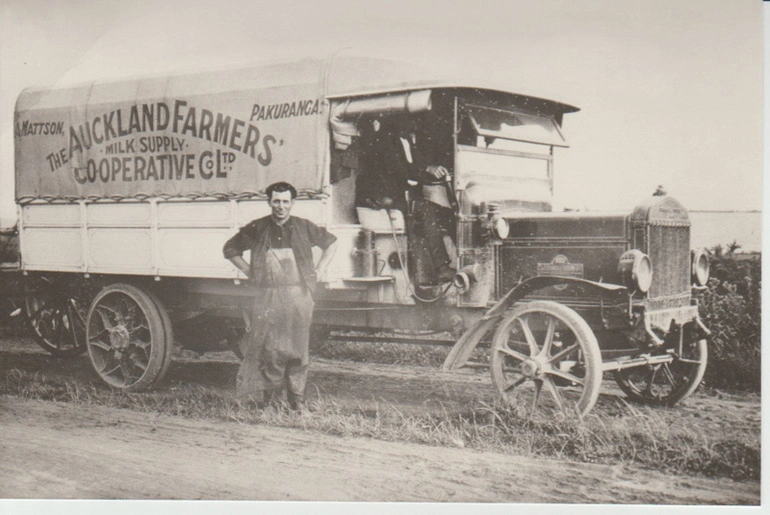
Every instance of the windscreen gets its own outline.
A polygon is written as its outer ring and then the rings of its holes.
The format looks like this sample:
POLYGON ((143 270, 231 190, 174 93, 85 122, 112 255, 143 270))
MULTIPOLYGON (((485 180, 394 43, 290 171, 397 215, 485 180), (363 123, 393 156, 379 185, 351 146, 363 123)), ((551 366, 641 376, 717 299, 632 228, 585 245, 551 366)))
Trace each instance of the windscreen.
POLYGON ((484 204, 496 203, 503 213, 507 211, 550 211, 552 200, 552 148, 556 145, 566 145, 566 141, 552 118, 488 107, 465 105, 460 110, 458 142, 455 159, 457 189, 462 192, 461 210, 469 214, 479 212, 484 204))
POLYGON ((550 117, 522 113, 493 108, 469 105, 465 107, 467 115, 472 123, 477 134, 489 138, 500 138, 506 140, 520 141, 557 146, 567 146, 566 141, 554 119, 550 117))
POLYGON ((549 163, 547 159, 516 156, 495 152, 486 152, 467 147, 459 147, 456 156, 457 189, 463 192, 462 212, 475 213, 482 204, 494 203, 500 206, 501 212, 522 210, 549 211, 551 204, 551 182, 549 178, 549 163))

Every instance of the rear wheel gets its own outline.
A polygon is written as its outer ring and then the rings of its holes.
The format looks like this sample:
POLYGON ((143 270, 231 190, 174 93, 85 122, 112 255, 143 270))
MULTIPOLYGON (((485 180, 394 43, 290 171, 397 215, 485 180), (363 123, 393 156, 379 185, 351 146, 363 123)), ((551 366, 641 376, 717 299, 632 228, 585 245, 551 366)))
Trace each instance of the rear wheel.
POLYGON ((99 376, 109 385, 123 390, 138 391, 149 389, 162 379, 171 361, 170 356, 173 339, 170 321, 162 306, 152 295, 132 285, 118 283, 107 286, 95 298, 88 313, 87 326, 87 346, 92 365, 99 376))
POLYGON ((519 405, 528 402, 531 410, 573 410, 580 416, 586 415, 593 407, 598 397, 602 379, 601 354, 595 335, 586 322, 574 310, 558 303, 547 301, 534 301, 517 307, 505 317, 498 327, 493 338, 491 371, 494 384, 502 400, 508 405, 519 405))
POLYGON ((159 375, 155 381, 155 384, 164 378, 172 362, 172 357, 174 342, 174 334, 171 319, 167 310, 164 305, 155 295, 145 292, 152 300, 159 312, 163 326, 164 334, 163 363, 159 375))
POLYGON ((681 356, 675 355, 672 362, 668 363, 623 369, 614 372, 614 377, 621 390, 633 401, 653 405, 671 406, 689 397, 698 387, 703 377, 707 364, 707 343, 705 339, 691 341, 683 346, 681 356))
POLYGON ((24 291, 25 315, 35 341, 45 350, 55 356, 65 358, 77 356, 86 351, 85 338, 85 319, 87 311, 87 304, 71 291, 75 289, 69 285, 44 276, 31 276, 24 279, 24 291))

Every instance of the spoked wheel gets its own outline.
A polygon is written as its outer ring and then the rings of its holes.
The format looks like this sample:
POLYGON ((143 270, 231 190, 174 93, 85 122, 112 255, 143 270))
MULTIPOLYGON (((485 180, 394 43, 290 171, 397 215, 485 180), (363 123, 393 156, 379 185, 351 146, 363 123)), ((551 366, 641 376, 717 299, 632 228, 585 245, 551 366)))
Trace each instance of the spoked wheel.
POLYGON ((670 363, 643 366, 619 370, 614 372, 615 380, 622 391, 633 401, 652 405, 671 406, 689 397, 698 387, 706 370, 707 362, 707 343, 705 339, 691 341, 683 346, 682 356, 674 356, 674 360, 670 363))
POLYGON ((493 338, 491 371, 494 384, 503 402, 509 405, 518 405, 528 401, 532 411, 539 410, 571 410, 583 416, 589 412, 597 400, 602 380, 601 353, 595 336, 585 320, 573 310, 563 305, 548 301, 534 301, 517 307, 505 317, 498 327, 493 338))
POLYGON ((86 350, 85 339, 85 319, 87 311, 87 303, 81 302, 66 285, 57 283, 46 277, 41 276, 26 278, 24 282, 25 306, 25 315, 36 342, 45 350, 55 356, 65 358, 77 356, 86 350))
POLYGON ((92 302, 87 321, 87 347, 94 369, 107 384, 117 388, 133 391, 147 390, 161 380, 169 365, 173 337, 170 320, 160 303, 150 294, 136 287, 126 284, 113 284, 103 289, 92 302))

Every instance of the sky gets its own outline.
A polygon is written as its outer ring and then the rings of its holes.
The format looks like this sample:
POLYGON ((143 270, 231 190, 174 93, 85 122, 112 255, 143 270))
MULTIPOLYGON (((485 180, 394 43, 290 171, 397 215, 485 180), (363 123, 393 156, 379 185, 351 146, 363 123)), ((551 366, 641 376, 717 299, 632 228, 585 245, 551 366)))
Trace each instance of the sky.
POLYGON ((762 3, 757 0, 506 0, 397 0, 389 2, 322 1, 170 0, 0 0, 0 227, 15 223, 13 196, 13 106, 22 88, 221 67, 310 56, 328 56, 335 52, 393 58, 418 64, 436 65, 471 82, 475 78, 579 106, 581 111, 565 116, 564 128, 571 147, 555 151, 555 205, 590 210, 629 210, 661 185, 692 210, 761 210, 762 203, 762 3))

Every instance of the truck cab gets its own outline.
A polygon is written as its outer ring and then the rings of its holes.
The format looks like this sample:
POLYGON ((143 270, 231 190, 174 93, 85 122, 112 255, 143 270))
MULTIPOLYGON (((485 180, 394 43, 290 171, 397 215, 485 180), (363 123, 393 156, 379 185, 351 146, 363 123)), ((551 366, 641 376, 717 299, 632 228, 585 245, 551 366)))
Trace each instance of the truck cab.
POLYGON ((515 213, 550 212, 553 204, 553 148, 568 146, 562 127, 563 115, 578 109, 564 104, 492 90, 464 87, 440 87, 369 97, 332 99, 332 139, 330 180, 333 223, 350 226, 353 232, 370 231, 376 257, 369 253, 366 259, 379 260, 378 265, 351 271, 354 276, 394 276, 392 295, 381 297, 386 302, 419 302, 420 297, 436 300, 437 292, 427 290, 408 294, 409 289, 423 290, 428 259, 413 222, 414 212, 408 209, 387 211, 368 204, 361 194, 371 177, 372 160, 378 157, 372 143, 381 127, 389 126, 396 133, 416 135, 421 162, 444 166, 448 171, 447 183, 426 185, 414 180, 403 192, 410 208, 418 198, 429 199, 452 209, 453 223, 446 245, 457 273, 455 290, 445 293, 441 302, 464 306, 484 306, 495 297, 493 272, 488 269, 495 246, 504 239, 507 226, 506 216, 515 213), (408 285, 398 270, 404 264, 408 285), (401 236, 401 255, 395 250, 401 236))

